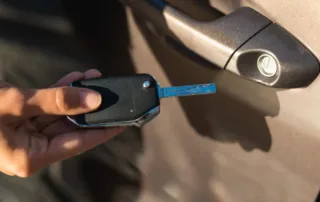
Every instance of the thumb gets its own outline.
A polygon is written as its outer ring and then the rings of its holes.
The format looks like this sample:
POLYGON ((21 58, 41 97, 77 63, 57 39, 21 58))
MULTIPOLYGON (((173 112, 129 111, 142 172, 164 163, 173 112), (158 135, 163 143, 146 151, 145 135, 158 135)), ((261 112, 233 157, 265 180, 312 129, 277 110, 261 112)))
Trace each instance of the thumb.
POLYGON ((66 87, 56 87, 58 88, 53 88, 33 90, 26 91, 28 99, 27 98, 25 109, 24 109, 27 116, 34 116, 50 114, 53 115, 75 115, 92 111, 98 108, 101 103, 101 96, 98 92, 84 88, 66 87))

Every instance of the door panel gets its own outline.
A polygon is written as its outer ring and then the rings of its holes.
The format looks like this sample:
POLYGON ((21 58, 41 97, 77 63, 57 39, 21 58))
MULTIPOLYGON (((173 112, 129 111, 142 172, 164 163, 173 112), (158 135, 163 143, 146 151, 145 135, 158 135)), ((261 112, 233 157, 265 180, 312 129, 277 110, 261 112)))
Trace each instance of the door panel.
POLYGON ((258 0, 209 0, 212 7, 217 9, 226 14, 231 12, 242 6, 246 6, 254 8, 256 10, 282 26, 301 41, 312 50, 317 57, 320 58, 320 39, 318 36, 320 29, 320 14, 319 12, 320 2, 316 0, 303 0, 305 1, 297 0, 270 0, 266 1, 258 0))
MULTIPOLYGON (((315 0, 308 0, 304 1, 294 0, 289 1, 285 0, 280 1, 274 0, 267 1, 255 0, 210 0, 210 4, 214 7, 227 14, 240 7, 245 6, 252 7, 261 13, 279 24, 313 51, 313 52, 318 59, 320 58, 320 40, 318 36, 320 29, 320 15, 319 10, 320 6, 320 2, 315 0)), ((309 138, 318 141, 320 136, 319 132, 320 128, 320 124, 319 123, 320 117, 318 112, 319 108, 317 104, 320 98, 317 92, 320 92, 320 83, 318 78, 309 88, 294 91, 287 91, 277 92, 280 106, 280 112, 278 116, 269 120, 270 124, 269 128, 273 130, 275 135, 283 133, 283 127, 289 127, 292 132, 292 136, 287 138, 295 138, 297 134, 301 134, 301 138, 307 139, 309 138)), ((319 155, 316 154, 311 156, 308 162, 303 163, 299 158, 289 155, 288 158, 291 158, 297 162, 296 167, 301 167, 302 170, 307 169, 303 172, 311 172, 310 175, 312 175, 319 181, 316 170, 310 170, 306 167, 318 169, 316 165, 320 160, 319 155)), ((310 150, 309 144, 300 143, 301 153, 310 150)), ((301 156, 299 157, 303 159, 308 156, 301 156)))
MULTIPOLYGON (((320 82, 317 78, 311 85, 306 88, 290 90, 278 90, 266 87, 239 77, 228 72, 220 71, 216 68, 205 68, 204 65, 186 57, 174 49, 151 30, 150 21, 136 15, 128 10, 129 25, 132 41, 132 56, 136 64, 138 72, 148 72, 154 75, 162 85, 179 85, 214 81, 217 85, 217 94, 212 96, 183 98, 163 100, 161 104, 161 113, 159 117, 143 128, 145 134, 146 156, 143 166, 145 179, 145 187, 142 201, 234 201, 238 202, 275 201, 314 201, 318 193, 320 178, 318 174, 320 167, 319 145, 320 115, 317 111, 319 100, 320 82)), ((276 0, 270 1, 247 1, 237 5, 233 2, 212 0, 212 5, 218 8, 224 13, 229 13, 242 5, 252 6, 264 15, 277 22, 309 47, 317 56, 320 49, 320 44, 313 30, 320 26, 319 16, 312 7, 318 7, 310 1, 304 1, 299 4, 293 4, 299 1, 284 1, 276 6, 276 0), (299 7, 305 9, 304 15, 314 16, 312 27, 306 17, 297 18, 298 11, 293 11, 299 7), (294 23, 299 21, 304 24, 300 28, 294 23), (283 2, 288 2, 285 7, 283 2)))
POLYGON ((294 37, 289 34, 280 26, 259 13, 253 9, 247 7, 238 9, 235 11, 224 16, 218 16, 214 19, 208 20, 198 20, 194 12, 188 8, 197 2, 190 1, 182 6, 174 1, 167 2, 163 0, 121 0, 127 4, 136 12, 142 13, 145 19, 159 28, 161 37, 174 42, 182 47, 199 56, 216 66, 245 78, 264 85, 279 88, 299 88, 307 86, 318 76, 319 70, 319 63, 312 53, 294 37))

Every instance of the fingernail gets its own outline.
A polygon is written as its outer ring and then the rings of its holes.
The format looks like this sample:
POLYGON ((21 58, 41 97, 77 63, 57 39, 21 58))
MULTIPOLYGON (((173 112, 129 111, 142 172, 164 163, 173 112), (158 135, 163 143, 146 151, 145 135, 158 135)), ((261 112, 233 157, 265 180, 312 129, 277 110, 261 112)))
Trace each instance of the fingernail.
POLYGON ((101 101, 102 99, 100 94, 94 91, 88 90, 82 90, 80 94, 82 103, 85 107, 90 109, 94 109, 98 108, 101 103, 101 101))

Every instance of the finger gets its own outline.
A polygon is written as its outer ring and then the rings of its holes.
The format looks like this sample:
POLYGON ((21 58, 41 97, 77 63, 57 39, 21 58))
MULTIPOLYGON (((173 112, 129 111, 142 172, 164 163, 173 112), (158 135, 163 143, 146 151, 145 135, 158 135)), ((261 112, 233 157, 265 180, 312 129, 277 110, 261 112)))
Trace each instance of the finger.
POLYGON ((71 132, 77 129, 77 126, 72 123, 66 119, 65 118, 52 123, 48 126, 42 130, 42 132, 46 137, 51 138, 52 138, 57 135, 65 133, 71 132))
POLYGON ((106 129, 86 130, 78 130, 63 134, 56 137, 50 141, 48 150, 51 155, 61 157, 59 158, 69 157, 73 156, 91 149, 105 142, 116 135, 122 132, 124 128, 114 128, 110 129, 106 129))
POLYGON ((0 172, 1 172, 9 176, 14 176, 14 173, 9 170, 11 169, 8 169, 8 165, 4 163, 0 164, 0 172))
POLYGON ((76 72, 72 72, 63 77, 54 84, 53 87, 57 87, 66 86, 70 85, 72 82, 85 78, 85 79, 94 78, 100 77, 101 75, 100 71, 99 71, 95 69, 89 69, 85 73, 74 71, 76 72))
POLYGON ((5 169, 1 169, 1 172, 9 176, 13 176, 15 175, 11 172, 5 169))
POLYGON ((33 159, 32 164, 35 169, 43 167, 52 163, 66 159, 72 157, 89 150, 107 141, 116 135, 122 132, 124 128, 114 128, 110 129, 106 129, 86 130, 79 130, 68 133, 61 134, 53 138, 49 143, 48 148, 46 153, 33 159))
POLYGON ((61 119, 61 116, 57 115, 40 115, 42 116, 38 116, 31 119, 32 124, 36 127, 39 132, 42 132, 44 129, 45 128, 49 125, 55 122, 60 119, 61 119))
POLYGON ((96 69, 89 69, 91 70, 87 70, 85 73, 77 72, 72 72, 68 74, 59 80, 56 84, 52 85, 52 87, 56 87, 67 86, 71 84, 73 82, 85 78, 83 79, 87 79, 101 77, 101 72, 96 69))
POLYGON ((87 71, 84 73, 85 80, 86 79, 97 78, 102 76, 101 72, 95 69, 91 69, 87 71))
MULTIPOLYGON (((11 114, 9 113, 19 116, 20 118, 23 113, 24 115, 24 104, 25 106, 24 100, 28 99, 28 96, 32 95, 33 92, 30 92, 30 90, 25 93, 26 95, 21 91, 23 90, 18 89, 7 83, 1 80, 0 85, 1 90, 2 88, 1 95, 1 96, 6 103, 7 101, 6 108, 5 110, 4 108, 4 112, 11 114)), ((80 72, 71 72, 59 80, 54 86, 62 86, 67 85, 74 81, 81 79, 85 77, 85 74, 80 72)), ((89 70, 89 72, 94 72, 94 74, 97 74, 97 71, 93 70, 89 70)), ((51 116, 48 121, 47 119, 45 122, 51 121, 52 119, 54 120, 51 116)), ((0 111, 3 111, 3 110, 0 106, 0 111)))
POLYGON ((29 90, 24 92, 24 96, 27 101, 24 104, 22 114, 25 118, 28 117, 32 117, 42 115, 75 115, 92 111, 99 107, 101 103, 101 95, 97 92, 86 88, 64 87, 53 88, 36 90, 29 90))
MULTIPOLYGON (((56 84, 52 85, 52 87, 59 87, 66 86, 75 81, 85 78, 86 79, 102 77, 100 76, 102 75, 98 70, 94 69, 90 69, 84 73, 78 72, 72 72, 60 79, 56 84)), ((45 127, 56 121, 61 117, 59 116, 49 116, 43 115, 45 116, 41 116, 37 117, 32 121, 35 126, 38 130, 39 131, 43 131, 45 127)))
POLYGON ((80 72, 74 71, 76 72, 72 72, 63 77, 59 80, 53 85, 50 87, 56 87, 67 86, 71 83, 75 81, 83 79, 85 76, 85 74, 80 72))

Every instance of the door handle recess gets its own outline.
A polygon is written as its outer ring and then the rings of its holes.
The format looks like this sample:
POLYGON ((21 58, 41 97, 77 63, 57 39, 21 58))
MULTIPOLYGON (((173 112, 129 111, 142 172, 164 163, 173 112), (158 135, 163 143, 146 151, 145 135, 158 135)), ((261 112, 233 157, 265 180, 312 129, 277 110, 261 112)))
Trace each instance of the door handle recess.
POLYGON ((229 14, 209 22, 199 21, 176 9, 168 4, 163 0, 120 0, 125 4, 129 5, 132 9, 144 14, 150 22, 158 25, 160 21, 151 13, 158 11, 164 19, 167 28, 182 45, 217 66, 252 81, 268 86, 276 88, 294 88, 305 87, 312 83, 319 73, 319 62, 311 52, 295 38, 278 25, 251 8, 243 7, 229 14))

